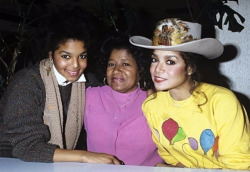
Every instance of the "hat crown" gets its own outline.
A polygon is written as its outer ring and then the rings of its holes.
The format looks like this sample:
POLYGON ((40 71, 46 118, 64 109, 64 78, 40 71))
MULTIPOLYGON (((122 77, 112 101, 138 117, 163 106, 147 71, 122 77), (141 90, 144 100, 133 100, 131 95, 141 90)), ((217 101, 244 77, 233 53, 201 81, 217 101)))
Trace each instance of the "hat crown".
POLYGON ((168 19, 165 19, 158 22, 154 31, 154 35, 153 38, 152 45, 156 46, 160 45, 169 46, 173 46, 193 41, 201 38, 201 25, 197 23, 188 22, 180 20, 176 18, 172 18, 168 19))
POLYGON ((219 57, 223 52, 224 48, 223 44, 219 41, 213 38, 205 38, 201 39, 201 25, 198 23, 194 23, 180 20, 176 18, 168 18, 170 19, 165 19, 157 23, 156 29, 154 30, 154 34, 153 39, 149 39, 145 37, 141 36, 134 36, 129 39, 130 43, 137 46, 150 49, 170 51, 193 53, 202 55, 207 58, 211 59, 219 57))

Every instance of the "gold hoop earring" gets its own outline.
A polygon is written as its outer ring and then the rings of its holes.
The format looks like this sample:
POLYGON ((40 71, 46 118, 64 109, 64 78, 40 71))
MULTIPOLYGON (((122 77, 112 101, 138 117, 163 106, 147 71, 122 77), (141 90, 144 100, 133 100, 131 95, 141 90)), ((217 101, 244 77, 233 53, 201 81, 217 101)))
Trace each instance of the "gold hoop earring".
MULTIPOLYGON (((145 81, 143 81, 143 87, 144 89, 147 85, 145 81)), ((137 83, 138 87, 140 87, 140 82, 137 83)))
POLYGON ((107 80, 106 77, 104 77, 103 82, 104 85, 108 85, 106 81, 107 80))

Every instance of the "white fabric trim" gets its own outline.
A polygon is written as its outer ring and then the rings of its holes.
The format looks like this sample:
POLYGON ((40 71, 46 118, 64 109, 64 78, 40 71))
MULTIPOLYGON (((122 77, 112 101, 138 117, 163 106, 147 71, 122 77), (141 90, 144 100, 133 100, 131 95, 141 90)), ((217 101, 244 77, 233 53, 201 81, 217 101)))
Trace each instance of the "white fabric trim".
MULTIPOLYGON (((57 81, 60 86, 66 86, 71 83, 73 82, 67 82, 66 78, 57 71, 57 69, 56 69, 54 64, 53 63, 53 68, 57 81)), ((74 82, 86 82, 86 79, 83 73, 78 80, 74 82)))

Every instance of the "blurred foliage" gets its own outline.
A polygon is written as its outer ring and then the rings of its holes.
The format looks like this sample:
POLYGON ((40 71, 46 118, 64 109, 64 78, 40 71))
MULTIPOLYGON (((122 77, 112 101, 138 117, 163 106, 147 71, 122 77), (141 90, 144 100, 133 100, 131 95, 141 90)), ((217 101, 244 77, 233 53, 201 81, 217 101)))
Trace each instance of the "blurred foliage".
POLYGON ((136 21, 136 18, 138 14, 135 9, 130 6, 127 6, 122 4, 118 1, 110 1, 108 2, 104 0, 97 0, 97 1, 96 5, 92 6, 92 10, 91 11, 95 17, 99 20, 99 22, 103 24, 104 28, 104 34, 114 31, 122 31, 126 32, 131 33, 134 25, 136 21))
MULTIPOLYGON (((14 11, 15 10, 19 20, 19 22, 17 26, 17 31, 13 33, 14 32, 3 32, 4 34, 0 33, 0 41, 1 39, 0 46, 0 59, 1 65, 0 63, 1 68, 0 72, 1 76, 0 85, 0 97, 6 88, 13 75, 15 74, 16 65, 18 61, 18 58, 22 51, 22 50, 32 38, 35 33, 35 28, 31 27, 30 26, 33 21, 31 21, 27 22, 27 19, 33 6, 35 0, 15 0, 17 1, 12 1, 13 7, 14 11)), ((29 59, 25 59, 25 61, 28 60, 29 59)))

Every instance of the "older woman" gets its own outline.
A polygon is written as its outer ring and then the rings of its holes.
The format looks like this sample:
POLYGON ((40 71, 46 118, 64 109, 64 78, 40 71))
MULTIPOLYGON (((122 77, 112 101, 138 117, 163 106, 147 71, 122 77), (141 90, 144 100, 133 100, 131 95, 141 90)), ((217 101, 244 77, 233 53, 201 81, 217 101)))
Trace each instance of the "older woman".
POLYGON ((87 134, 87 143, 89 151, 99 152, 111 154, 115 156, 126 164, 133 165, 155 165, 161 161, 157 153, 157 149, 152 140, 151 133, 141 108, 142 102, 147 98, 147 92, 142 90, 148 88, 147 79, 147 69, 145 68, 143 52, 140 48, 134 46, 129 43, 129 37, 125 35, 117 33, 106 39, 102 47, 102 52, 97 63, 99 70, 100 68, 99 76, 104 78, 105 86, 99 87, 88 87, 86 94, 86 102, 84 122, 87 134))

